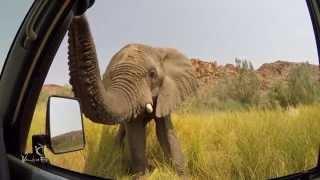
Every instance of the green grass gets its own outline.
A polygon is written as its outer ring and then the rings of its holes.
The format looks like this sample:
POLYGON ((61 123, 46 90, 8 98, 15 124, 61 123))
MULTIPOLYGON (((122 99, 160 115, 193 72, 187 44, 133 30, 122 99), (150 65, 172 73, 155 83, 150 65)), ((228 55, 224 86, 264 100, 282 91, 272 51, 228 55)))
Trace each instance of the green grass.
MULTIPOLYGON (((245 111, 208 112, 196 113, 179 113, 173 114, 173 120, 177 135, 181 142, 188 167, 189 179, 262 179, 285 175, 313 167, 316 163, 320 137, 320 105, 310 105, 284 110, 279 109, 269 110, 250 109, 245 111)), ((129 179, 127 148, 123 151, 113 146, 117 126, 107 126, 99 125, 85 119, 86 146, 85 150, 61 155, 54 155, 47 150, 46 153, 52 163, 65 168, 100 176, 106 176, 110 175, 122 179, 129 179)), ((147 155, 150 163, 157 168, 145 175, 150 179, 175 179, 179 178, 165 160, 155 136, 154 122, 148 124, 147 155)), ((45 106, 38 105, 31 128, 30 134, 44 133, 45 106)), ((28 144, 29 151, 31 146, 31 135, 28 144)))

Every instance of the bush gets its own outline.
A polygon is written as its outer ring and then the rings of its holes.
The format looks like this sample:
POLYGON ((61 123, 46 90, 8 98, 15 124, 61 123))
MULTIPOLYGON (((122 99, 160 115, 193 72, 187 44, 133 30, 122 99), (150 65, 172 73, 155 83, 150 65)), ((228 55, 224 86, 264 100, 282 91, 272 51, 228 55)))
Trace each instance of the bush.
POLYGON ((228 77, 223 81, 220 84, 223 88, 218 91, 219 94, 217 94, 220 99, 230 99, 234 101, 238 102, 245 106, 255 105, 259 101, 260 87, 260 81, 253 68, 252 63, 246 60, 244 60, 236 59, 235 61, 238 70, 238 74, 236 76, 232 77, 228 77))
POLYGON ((280 81, 274 84, 269 91, 267 98, 268 98, 270 103, 272 107, 278 106, 278 105, 282 107, 287 107, 291 104, 290 101, 290 94, 288 86, 286 82, 280 81))
POLYGON ((317 80, 317 74, 313 72, 308 63, 304 63, 304 64, 299 65, 291 70, 289 73, 288 78, 288 87, 290 91, 290 101, 292 105, 305 104, 310 104, 316 101, 319 97, 319 83, 317 80))
POLYGON ((293 68, 289 71, 288 76, 287 82, 283 82, 285 81, 275 83, 269 92, 269 98, 274 102, 278 103, 281 107, 296 106, 300 104, 311 104, 317 101, 319 101, 320 89, 319 83, 317 79, 318 76, 317 73, 312 71, 311 66, 307 63, 303 63, 293 68))
POLYGON ((226 77, 220 80, 206 92, 203 95, 189 99, 179 110, 184 112, 207 111, 234 110, 238 110, 245 109, 251 106, 258 104, 260 96, 260 81, 254 70, 251 62, 244 60, 236 59, 237 75, 230 77, 226 77))
POLYGON ((276 82, 267 90, 261 90, 260 86, 261 84, 257 75, 254 71, 252 65, 249 61, 236 59, 236 64, 238 73, 234 76, 224 78, 219 81, 201 96, 192 98, 180 108, 180 111, 189 112, 202 111, 241 110, 251 108, 251 107, 263 109, 278 108, 286 108, 290 106, 296 106, 302 104, 311 104, 320 100, 320 84, 317 79, 318 76, 316 72, 312 70, 311 66, 306 63, 297 65, 289 70, 287 81, 283 80, 276 82))

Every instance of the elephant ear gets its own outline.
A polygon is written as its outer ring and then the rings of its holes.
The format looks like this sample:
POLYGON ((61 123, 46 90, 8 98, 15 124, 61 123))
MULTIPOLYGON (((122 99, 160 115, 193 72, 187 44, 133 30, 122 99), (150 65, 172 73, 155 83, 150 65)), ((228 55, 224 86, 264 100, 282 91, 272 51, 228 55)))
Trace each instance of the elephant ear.
POLYGON ((159 94, 157 99, 156 116, 159 117, 163 117, 167 115, 173 111, 176 107, 184 101, 187 97, 195 95, 198 87, 198 83, 193 69, 190 60, 176 50, 172 49, 167 49, 161 63, 162 65, 164 74, 162 84, 159 90, 159 94))

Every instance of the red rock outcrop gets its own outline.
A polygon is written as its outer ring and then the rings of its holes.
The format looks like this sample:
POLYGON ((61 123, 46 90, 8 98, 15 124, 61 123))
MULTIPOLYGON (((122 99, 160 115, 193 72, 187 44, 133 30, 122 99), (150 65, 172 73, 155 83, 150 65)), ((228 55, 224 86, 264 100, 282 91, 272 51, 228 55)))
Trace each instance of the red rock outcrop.
MULTIPOLYGON (((213 85, 220 79, 229 76, 233 76, 238 73, 238 69, 235 65, 231 64, 222 65, 218 65, 216 61, 210 62, 203 61, 199 59, 191 59, 191 61, 196 73, 196 76, 199 80, 200 85, 204 86, 213 85)), ((262 83, 262 88, 267 89, 274 82, 280 80, 287 80, 288 74, 291 69, 302 63, 283 61, 279 60, 271 63, 266 63, 262 65, 255 71, 260 79, 262 83)), ((309 64, 310 68, 315 72, 319 71, 319 67, 316 65, 309 64)))
MULTIPOLYGON (((232 64, 220 65, 215 61, 209 62, 194 58, 190 60, 195 71, 196 76, 199 81, 200 87, 204 88, 214 86, 217 81, 228 76, 235 76, 238 72, 238 68, 232 64)), ((266 63, 262 65, 255 71, 261 80, 263 89, 267 89, 274 82, 280 80, 286 80, 289 72, 291 68, 295 67, 302 63, 298 63, 278 60, 272 63, 266 63)), ((50 95, 72 95, 70 88, 67 88, 63 86, 52 84, 48 84, 43 86, 42 91, 50 95)), ((313 72, 318 72, 320 68, 316 65, 309 64, 313 72)))

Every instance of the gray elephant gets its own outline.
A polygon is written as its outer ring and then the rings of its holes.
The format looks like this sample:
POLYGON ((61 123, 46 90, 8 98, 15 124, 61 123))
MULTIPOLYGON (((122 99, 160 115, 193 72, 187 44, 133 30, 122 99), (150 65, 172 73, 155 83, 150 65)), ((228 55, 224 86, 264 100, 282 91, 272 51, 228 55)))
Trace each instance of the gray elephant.
POLYGON ((126 133, 132 165, 131 168, 133 173, 144 174, 147 166, 145 151, 146 145, 146 125, 150 120, 154 119, 156 124, 156 133, 160 144, 165 154, 171 161, 179 174, 184 174, 185 170, 185 164, 181 148, 174 131, 171 120, 170 115, 174 108, 189 96, 193 95, 196 91, 198 85, 189 59, 175 49, 167 48, 157 48, 139 44, 130 44, 124 47, 113 56, 103 76, 103 79, 101 79, 94 42, 90 32, 89 25, 84 15, 79 17, 75 17, 70 25, 68 42, 69 58, 70 80, 75 96, 79 98, 83 113, 94 122, 112 125, 118 124, 122 124, 118 136, 122 136, 120 140, 126 133))

